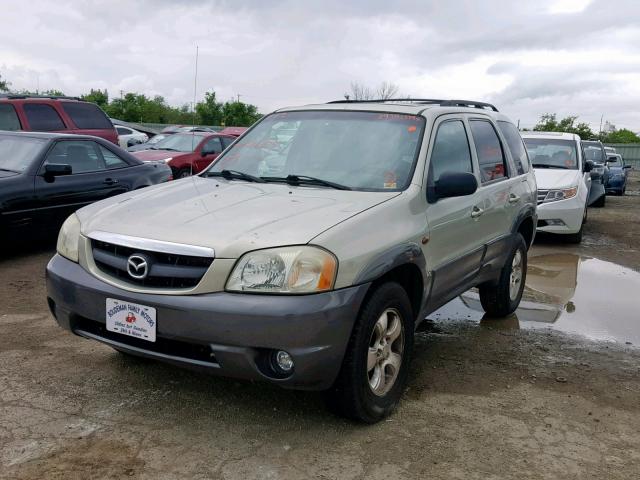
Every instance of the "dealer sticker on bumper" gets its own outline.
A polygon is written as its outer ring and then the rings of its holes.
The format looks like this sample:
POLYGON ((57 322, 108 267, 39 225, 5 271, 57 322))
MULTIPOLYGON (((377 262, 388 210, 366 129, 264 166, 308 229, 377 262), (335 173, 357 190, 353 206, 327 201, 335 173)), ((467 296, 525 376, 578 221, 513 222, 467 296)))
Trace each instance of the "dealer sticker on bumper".
POLYGON ((119 333, 152 342, 156 342, 156 309, 151 307, 109 298, 106 298, 106 326, 108 331, 119 333))

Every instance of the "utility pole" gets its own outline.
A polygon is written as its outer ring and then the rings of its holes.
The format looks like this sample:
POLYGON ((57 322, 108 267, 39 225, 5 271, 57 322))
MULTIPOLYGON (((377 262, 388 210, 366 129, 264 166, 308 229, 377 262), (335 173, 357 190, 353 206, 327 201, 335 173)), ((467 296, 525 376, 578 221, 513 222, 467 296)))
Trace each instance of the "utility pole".
POLYGON ((599 133, 599 137, 602 138, 602 127, 603 117, 603 113, 601 116, 600 122, 599 133))
POLYGON ((240 100, 241 94, 237 94, 237 103, 240 103, 240 100))

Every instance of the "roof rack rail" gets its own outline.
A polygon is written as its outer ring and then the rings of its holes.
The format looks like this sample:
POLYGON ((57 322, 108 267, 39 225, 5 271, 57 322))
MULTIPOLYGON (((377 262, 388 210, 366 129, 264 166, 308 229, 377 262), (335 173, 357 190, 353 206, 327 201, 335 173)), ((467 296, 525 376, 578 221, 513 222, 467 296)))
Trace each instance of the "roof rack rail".
POLYGON ((9 99, 29 99, 33 98, 40 99, 50 99, 79 100, 83 100, 79 97, 69 96, 44 95, 30 94, 8 93, 0 93, 0 98, 9 99))
POLYGON ((413 98, 391 98, 389 99, 354 100, 338 100, 327 102, 329 104, 339 104, 362 103, 376 103, 399 102, 407 102, 428 105, 453 106, 476 108, 482 109, 489 108, 498 113, 498 109, 493 105, 488 103, 468 100, 447 100, 435 99, 413 98))

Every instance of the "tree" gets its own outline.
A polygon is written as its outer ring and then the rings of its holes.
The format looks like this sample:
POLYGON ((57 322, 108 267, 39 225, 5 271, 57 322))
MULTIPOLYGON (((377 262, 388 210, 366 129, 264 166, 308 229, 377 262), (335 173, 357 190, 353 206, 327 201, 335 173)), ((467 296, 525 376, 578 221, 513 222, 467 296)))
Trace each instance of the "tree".
POLYGON ((640 137, 633 132, 627 129, 619 129, 607 134, 603 135, 602 141, 606 143, 640 143, 640 137))
POLYGON ((385 81, 380 84, 379 88, 373 89, 363 84, 356 82, 351 82, 351 94, 347 96, 352 100, 371 100, 378 99, 387 100, 398 96, 399 87, 397 85, 390 82, 385 81))
POLYGON ((585 139, 593 138, 595 135, 587 123, 581 122, 576 124, 577 116, 569 116, 558 121, 555 113, 553 114, 546 113, 546 114, 541 115, 539 122, 533 128, 534 131, 561 132, 573 133, 579 135, 581 139, 585 139))
POLYGON ((215 91, 206 92, 204 101, 197 103, 195 108, 198 121, 198 123, 205 125, 220 125, 223 120, 223 104, 217 101, 215 91))
POLYGON ((11 84, 11 83, 6 80, 3 80, 1 74, 0 77, 0 92, 9 92, 9 88, 11 84))
POLYGON ((256 122, 261 116, 257 111, 257 107, 253 105, 243 103, 241 102, 236 101, 232 102, 227 102, 223 105, 222 109, 224 125, 229 126, 249 126, 256 122))
POLYGON ((91 89, 89 94, 85 94, 80 97, 86 101, 91 102, 96 104, 103 109, 105 109, 109 103, 109 99, 107 90, 102 91, 98 89, 91 89))

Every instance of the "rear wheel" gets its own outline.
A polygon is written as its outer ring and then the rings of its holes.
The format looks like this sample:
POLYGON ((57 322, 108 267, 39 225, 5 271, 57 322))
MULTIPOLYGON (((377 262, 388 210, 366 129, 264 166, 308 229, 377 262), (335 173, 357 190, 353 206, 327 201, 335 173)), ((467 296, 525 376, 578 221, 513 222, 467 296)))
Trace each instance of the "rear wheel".
POLYGON ((187 178, 187 177, 191 176, 191 172, 189 169, 183 168, 185 169, 180 169, 175 176, 175 179, 187 178))
POLYGON ((414 324, 412 308, 406 292, 398 283, 390 282, 381 285, 369 296, 360 313, 350 339, 340 373, 327 398, 331 408, 341 415, 367 423, 374 423, 389 415, 398 404, 406 383, 413 342, 414 324))
POLYGON ((520 302, 524 288, 524 284, 526 279, 527 259, 527 252, 526 243, 522 235, 518 233, 506 262, 501 271, 498 281, 484 284, 479 287, 480 300, 483 308, 489 317, 506 317, 515 311, 520 302))

